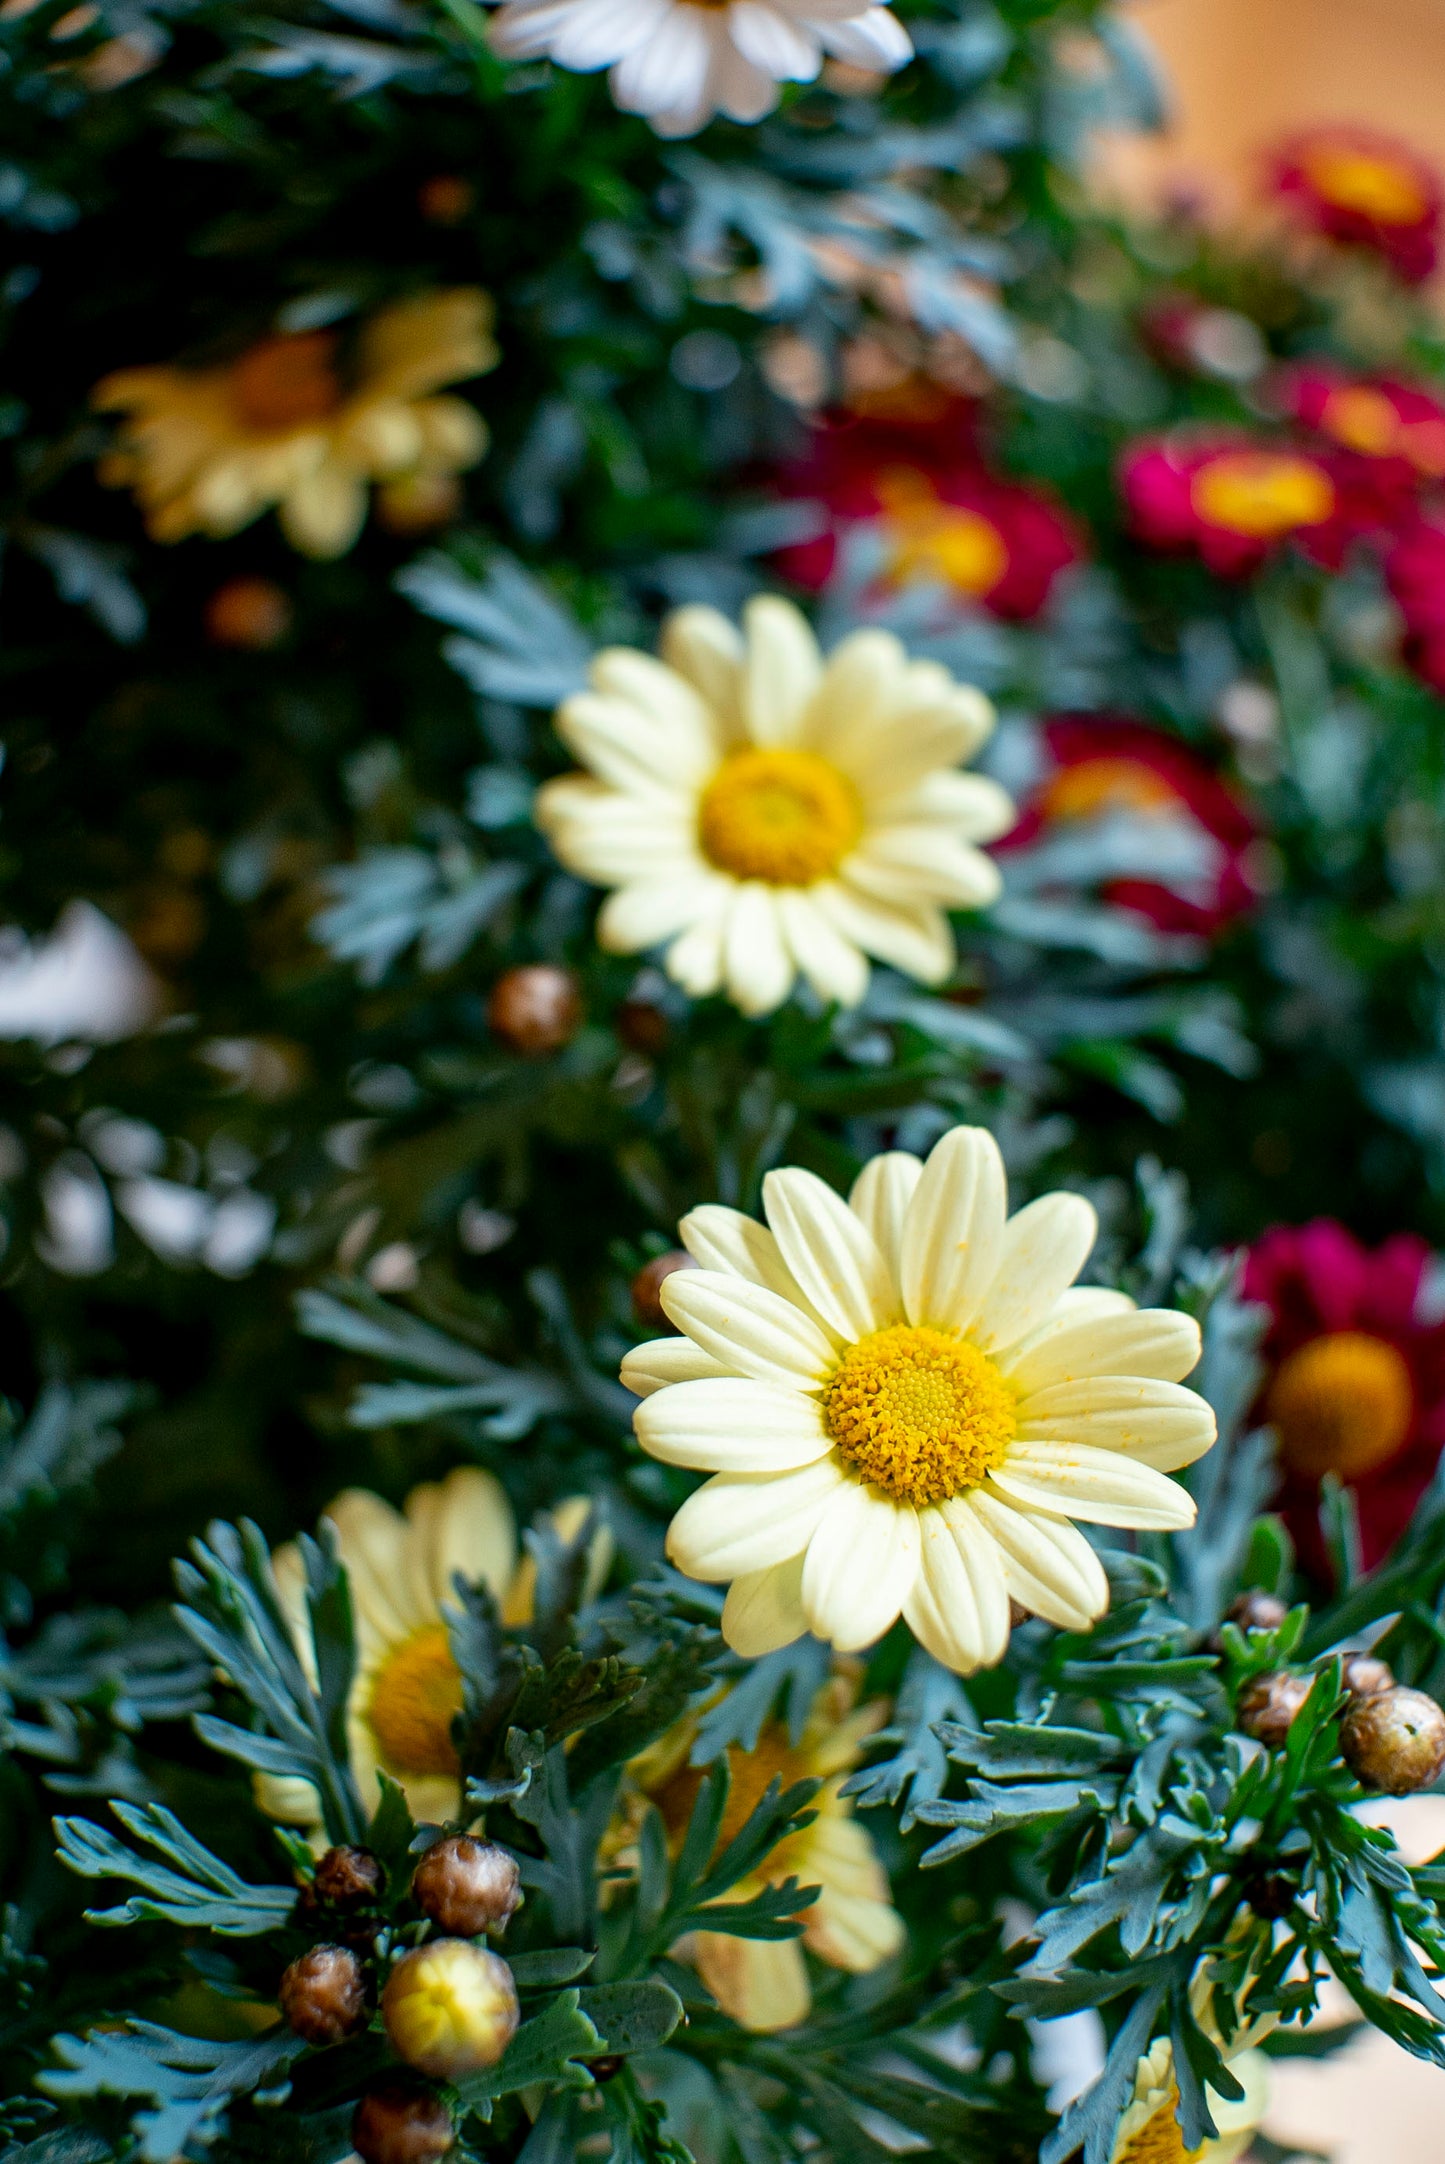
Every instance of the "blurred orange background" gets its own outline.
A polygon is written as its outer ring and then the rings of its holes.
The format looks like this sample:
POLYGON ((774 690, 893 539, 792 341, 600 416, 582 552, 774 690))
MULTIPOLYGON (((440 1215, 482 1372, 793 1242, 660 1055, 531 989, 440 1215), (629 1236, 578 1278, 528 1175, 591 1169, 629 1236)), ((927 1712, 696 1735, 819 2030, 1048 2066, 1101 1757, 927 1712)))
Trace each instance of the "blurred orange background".
POLYGON ((1445 0, 1132 0, 1127 13, 1159 55, 1173 117, 1166 137, 1147 143, 1110 142, 1104 153, 1104 174, 1136 201, 1153 196, 1168 182, 1199 182, 1220 210, 1231 211, 1251 195, 1263 148, 1300 126, 1343 121, 1367 124, 1401 137, 1445 169, 1445 0))

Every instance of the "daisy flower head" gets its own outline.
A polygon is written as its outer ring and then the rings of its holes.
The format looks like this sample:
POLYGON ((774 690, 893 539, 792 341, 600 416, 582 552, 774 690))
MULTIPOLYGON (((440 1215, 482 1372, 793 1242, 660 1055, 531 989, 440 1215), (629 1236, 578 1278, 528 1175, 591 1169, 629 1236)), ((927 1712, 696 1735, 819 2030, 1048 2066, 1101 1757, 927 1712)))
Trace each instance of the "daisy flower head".
POLYGON ((893 634, 872 628, 851 634, 824 660, 802 613, 780 598, 758 597, 746 609, 742 634, 711 608, 684 607, 664 623, 660 659, 618 648, 596 657, 589 690, 566 700, 556 719, 560 734, 588 771, 551 780, 538 794, 536 818, 564 866, 612 892, 598 917, 599 944, 617 954, 664 946, 667 973, 695 998, 722 990, 747 1015, 775 1010, 801 975, 821 999, 856 1006, 867 988, 870 955, 925 983, 941 982, 956 960, 947 910, 981 908, 999 893, 999 872, 977 845, 1007 833, 1016 816, 1012 801, 992 779, 954 770, 982 744, 994 724, 990 703, 934 662, 911 661, 893 634))
POLYGON ((1167 2038, 1157 2041, 1137 2065, 1133 2094, 1119 2125, 1109 2164, 1237 2164, 1261 2125, 1269 2100, 1268 2061, 1262 2053, 1250 2048, 1229 2056, 1229 2069, 1243 2087, 1243 2096, 1229 2101, 1212 2090, 1207 2091, 1209 2109, 1218 2133, 1197 2147, 1186 2148, 1178 2116, 1180 2096, 1174 2068, 1172 2043, 1167 2038))
POLYGON ((500 56, 516 59, 549 58, 564 68, 586 73, 608 67, 612 99, 621 110, 645 117, 659 135, 676 138, 694 134, 715 114, 753 123, 777 106, 781 82, 815 80, 825 54, 872 72, 891 73, 912 58, 911 39, 888 7, 871 0, 627 0, 506 0, 492 20, 491 41, 500 56))
POLYGON ((1047 1194, 1009 1217, 1002 1157, 987 1130, 955 1127, 923 1162, 904 1152, 883 1153, 865 1167, 846 1202, 806 1169, 774 1170, 764 1181, 765 1226, 720 1205, 693 1210, 679 1229, 699 1268, 665 1278, 659 1298, 682 1335, 640 1346, 623 1361, 622 1380, 643 1400, 633 1417, 641 1448, 660 1461, 712 1473, 672 1519, 666 1551, 679 1570, 700 1581, 729 1584, 721 1627, 733 1650, 753 1658, 810 1632, 844 1652, 872 1644, 899 1618, 938 1661, 962 1674, 1001 1660, 1010 1634, 1010 1598, 1061 1628, 1085 1629, 1109 1604, 1103 1566, 1073 1519, 1122 1528, 1184 1529, 1196 1516, 1191 1497, 1166 1475, 1198 1459, 1216 1436, 1211 1408, 1181 1383, 1200 1355, 1198 1325, 1174 1310, 1141 1310, 1123 1293, 1072 1286, 1098 1231, 1093 1207, 1074 1193, 1047 1194))
MULTIPOLYGON (((499 1482, 479 1469, 465 1467, 412 1490, 400 1512, 370 1490, 348 1489, 325 1510, 350 1586, 357 1659, 346 1716, 350 1765, 365 1811, 372 1812, 380 1801, 379 1772, 399 1782, 414 1817, 437 1822, 455 1817, 461 1806, 460 1766, 451 1726, 463 1703, 461 1675, 452 1651, 446 1611, 456 1607, 455 1576, 483 1585, 498 1603, 503 1624, 516 1627, 532 1619, 537 1567, 529 1554, 519 1558, 515 1519, 499 1482)), ((306 1609, 304 1566, 298 1547, 287 1543, 272 1556, 277 1589, 304 1667, 315 1675, 315 1657, 306 1609)), ((297 1779, 258 1775, 257 1798, 269 1815, 320 1836, 321 1800, 310 1783, 297 1779)), ((571 1497, 550 1514, 552 1527, 563 1540, 577 1537, 589 1511, 585 1499, 571 1497)), ((595 1593, 611 1562, 611 1540, 598 1532, 589 1552, 588 1588, 595 1593)))
POLYGON ((106 377, 91 395, 96 408, 124 415, 118 447, 100 465, 105 484, 133 489, 154 540, 173 544, 193 534, 226 539, 275 506, 288 542, 314 558, 335 558, 353 545, 366 519, 369 482, 388 488, 433 486, 476 464, 487 447, 487 430, 473 406, 441 388, 486 372, 499 357, 491 336, 492 302, 481 290, 467 288, 410 296, 372 315, 347 344, 330 328, 262 337, 230 362, 201 369, 168 365, 124 369, 106 377))

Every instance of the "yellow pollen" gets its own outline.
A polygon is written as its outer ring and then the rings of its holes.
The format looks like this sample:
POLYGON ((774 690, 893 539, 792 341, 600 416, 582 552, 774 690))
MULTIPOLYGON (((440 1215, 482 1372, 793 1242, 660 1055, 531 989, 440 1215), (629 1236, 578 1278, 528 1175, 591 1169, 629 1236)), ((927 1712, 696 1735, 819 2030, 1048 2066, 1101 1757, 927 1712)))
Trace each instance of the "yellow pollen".
POLYGON ((926 579, 939 580, 974 598, 990 593, 1006 573, 1010 561, 1007 546, 997 527, 977 511, 941 500, 924 477, 906 468, 884 474, 877 483, 877 493, 886 513, 894 544, 887 577, 897 585, 926 579))
POLYGON ((341 386, 332 364, 337 340, 331 332, 315 332, 266 338, 248 350, 230 368, 230 391, 240 417, 247 426, 266 431, 294 429, 330 416, 341 402, 341 386))
POLYGON ((703 791, 699 804, 698 831, 701 850, 712 864, 736 877, 781 886, 806 886, 831 874, 859 840, 863 826, 862 808, 854 785, 824 758, 804 750, 750 748, 730 754, 703 791))
POLYGON ((948 1333, 925 1326, 895 1325, 867 1336, 846 1350, 823 1396, 826 1420, 838 1451, 862 1480, 915 1507, 937 1503, 978 1484, 1003 1462, 1016 1430, 1016 1399, 992 1362, 979 1349, 948 1333))
POLYGON ((1428 213, 1428 201, 1418 177, 1403 163, 1345 146, 1322 145, 1307 152, 1300 162, 1310 183, 1321 198, 1342 209, 1356 212, 1381 224, 1405 226, 1420 223, 1428 213))
POLYGON ((1282 1459, 1293 1471, 1315 1479, 1331 1471, 1349 1480, 1382 1465, 1395 1455, 1407 1438, 1413 1413, 1413 1390, 1408 1366, 1397 1347, 1363 1332, 1346 1331, 1315 1338, 1285 1358, 1267 1394, 1267 1412, 1278 1433, 1282 1459))
POLYGON ((1273 539, 1292 531, 1324 523, 1335 511, 1336 494, 1329 476, 1311 460, 1290 453, 1242 450, 1220 453, 1198 468, 1189 491, 1194 511, 1208 525, 1252 539, 1273 539))
POLYGON ((1114 2164, 1196 2164, 1205 2154, 1204 2148, 1186 2149, 1177 2116, 1178 2092, 1176 2088, 1147 2122, 1125 2141, 1114 2159, 1114 2164))
POLYGON ((1179 796, 1163 776, 1140 760, 1118 755, 1087 758, 1060 768, 1044 787, 1040 802, 1047 817, 1062 821, 1093 818, 1112 810, 1125 810, 1148 816, 1161 815, 1179 808, 1179 796))
POLYGON ((388 1656, 377 1675, 365 1714, 387 1770, 402 1775, 455 1775, 461 1770, 451 1735, 451 1721, 462 1705, 461 1679, 444 1624, 423 1627, 388 1656))
POLYGON ((1337 441, 1348 448, 1373 456, 1383 455, 1395 448, 1402 427, 1393 403, 1382 393, 1368 386, 1345 386, 1331 393, 1326 401, 1321 417, 1323 429, 1337 441))

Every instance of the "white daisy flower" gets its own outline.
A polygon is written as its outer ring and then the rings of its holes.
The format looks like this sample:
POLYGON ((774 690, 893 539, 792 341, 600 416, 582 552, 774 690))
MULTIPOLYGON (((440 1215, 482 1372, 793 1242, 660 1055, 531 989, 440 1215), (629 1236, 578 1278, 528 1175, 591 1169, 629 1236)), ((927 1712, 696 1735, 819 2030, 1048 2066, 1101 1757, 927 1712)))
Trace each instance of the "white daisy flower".
POLYGON ((746 608, 743 635, 711 608, 684 607, 665 621, 659 660, 630 649, 608 649, 593 662, 590 689, 567 700, 556 717, 560 734, 589 771, 552 780, 538 794, 536 819, 569 869, 614 891, 598 916, 602 947, 629 954, 664 943, 668 974, 699 998, 722 989, 747 1015, 774 1010, 801 974, 822 998, 856 1006, 867 986, 870 955, 930 984, 947 977, 956 956, 947 910, 984 906, 999 893, 999 872, 977 845, 1008 831, 1017 816, 1010 798, 992 779, 953 771, 982 744, 994 724, 990 703, 934 662, 912 661, 892 634, 873 628, 850 635, 824 662, 808 623, 789 602, 761 596, 746 608))
POLYGON ((1249 2048, 1229 2056, 1228 2064, 1246 2092, 1241 2099, 1227 2100, 1209 2089, 1207 2101, 1219 2135, 1187 2150, 1178 2117, 1179 2091, 1174 2075, 1172 2046, 1168 2038, 1157 2041, 1137 2066, 1133 2095, 1119 2126, 1109 2164, 1234 2164, 1247 2150, 1264 2117, 1269 2098, 1268 2059, 1260 2052, 1249 2048))
POLYGON ((682 1220, 681 1235, 700 1267, 666 1277, 660 1303, 684 1335, 641 1345, 623 1361, 623 1382, 644 1400, 634 1415, 639 1443, 654 1459, 714 1474, 672 1519, 666 1552, 694 1580, 730 1584, 721 1627, 733 1650, 753 1658, 810 1632, 843 1651, 871 1645, 902 1614, 917 1640, 960 1674, 998 1662, 1008 1645, 1011 1598, 1061 1628, 1084 1629, 1108 1607, 1108 1585, 1096 1553, 1070 1519, 1123 1528, 1180 1529, 1194 1522, 1195 1503, 1167 1474, 1197 1460, 1216 1438, 1213 1411, 1181 1382, 1198 1361, 1198 1325, 1174 1310, 1140 1310, 1122 1293, 1071 1286, 1097 1235, 1095 1212, 1081 1196, 1054 1192, 1008 1217, 1003 1160, 987 1130, 957 1127, 922 1162, 901 1151, 879 1155, 863 1170, 846 1204, 816 1176, 798 1167, 771 1172, 763 1183, 767 1228, 731 1209, 705 1205, 682 1220))
POLYGON ((491 24, 494 49, 505 58, 548 58, 579 73, 610 67, 609 88, 620 109, 646 117, 661 136, 692 135, 718 112, 740 122, 754 122, 776 107, 781 82, 815 80, 825 53, 867 70, 891 73, 913 57, 909 36, 888 8, 868 0, 506 0, 491 24))

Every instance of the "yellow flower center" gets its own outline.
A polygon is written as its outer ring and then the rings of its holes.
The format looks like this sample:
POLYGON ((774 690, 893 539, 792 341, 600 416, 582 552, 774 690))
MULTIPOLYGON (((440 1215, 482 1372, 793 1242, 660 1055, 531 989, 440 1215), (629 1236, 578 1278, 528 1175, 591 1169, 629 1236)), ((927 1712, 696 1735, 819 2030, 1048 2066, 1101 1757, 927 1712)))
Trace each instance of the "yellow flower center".
POLYGON ((888 576, 896 584, 927 579, 940 580, 973 598, 991 592, 1008 569, 1009 553, 1002 535, 994 524, 975 510, 941 501, 923 477, 904 468, 884 475, 876 485, 895 540, 888 576))
POLYGON ((1332 1471, 1348 1480, 1369 1471, 1392 1458, 1407 1438, 1413 1413, 1413 1390, 1408 1366, 1397 1347, 1363 1332, 1345 1331, 1316 1338, 1286 1356, 1268 1392, 1267 1411, 1277 1430, 1284 1462, 1294 1471, 1315 1478, 1332 1471))
POLYGON ((863 827, 862 809, 853 783, 819 755, 804 750, 750 748, 730 754, 703 791, 697 815, 700 846, 711 863, 734 876, 781 886, 806 886, 832 873, 857 842, 863 827))
POLYGON ((334 334, 320 331, 265 339, 244 353, 230 368, 231 396, 241 419, 248 427, 269 431, 297 428, 330 416, 341 402, 341 385, 333 365, 336 341, 334 334))
POLYGON ((1345 447, 1370 455, 1383 455, 1395 447, 1401 424, 1394 405, 1384 394, 1367 386, 1350 386, 1331 392, 1325 404, 1321 418, 1324 430, 1345 447))
POLYGON ((1205 2154, 1204 2148, 1186 2149, 1176 2111, 1178 2092, 1173 2088, 1171 2094, 1145 2124, 1126 2140, 1116 2153, 1113 2164, 1196 2164, 1205 2154))
POLYGON ((925 1326, 894 1325, 863 1338, 846 1350, 824 1395, 825 1418, 838 1451, 864 1481, 915 1507, 937 1503, 978 1484, 1002 1463, 1016 1431, 1016 1400, 994 1364, 977 1348, 948 1333, 925 1326))
POLYGON ((1307 151, 1301 162, 1308 181, 1322 199, 1342 209, 1356 212, 1381 224, 1405 226, 1419 223, 1428 215, 1429 204, 1418 176, 1401 162, 1342 145, 1322 145, 1307 151))
POLYGON ((455 1775, 461 1770, 451 1735, 451 1722, 462 1705, 462 1685, 445 1626, 439 1623, 417 1631, 388 1657, 378 1672, 365 1715, 388 1771, 402 1775, 455 1775))
POLYGON ((1164 777, 1141 761, 1117 755, 1085 759, 1060 769, 1047 783, 1042 793, 1042 808, 1049 818, 1062 821, 1094 818, 1109 810, 1122 810, 1155 816, 1178 808, 1179 798, 1164 777))
POLYGON ((1335 512, 1336 494, 1330 478, 1313 460, 1290 453, 1264 450, 1241 450, 1221 453, 1201 466, 1192 480, 1190 495, 1194 511, 1207 525, 1253 539, 1272 539, 1302 527, 1320 525, 1335 512))

